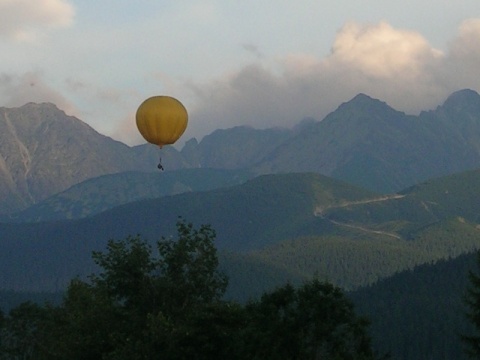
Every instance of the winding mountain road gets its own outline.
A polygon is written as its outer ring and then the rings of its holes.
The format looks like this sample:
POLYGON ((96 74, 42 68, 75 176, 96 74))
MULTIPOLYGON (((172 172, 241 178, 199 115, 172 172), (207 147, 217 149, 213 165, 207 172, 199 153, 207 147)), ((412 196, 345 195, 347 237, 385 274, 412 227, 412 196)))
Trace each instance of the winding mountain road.
POLYGON ((393 194, 371 199, 355 201, 345 202, 336 205, 323 208, 319 206, 315 207, 314 216, 322 218, 336 225, 350 228, 373 234, 379 235, 383 235, 395 238, 401 240, 402 238, 397 234, 392 232, 388 232, 379 230, 374 230, 363 226, 342 222, 337 221, 329 218, 325 216, 324 211, 330 209, 341 208, 349 206, 361 205, 370 203, 379 202, 395 199, 399 199, 405 197, 405 195, 393 194))

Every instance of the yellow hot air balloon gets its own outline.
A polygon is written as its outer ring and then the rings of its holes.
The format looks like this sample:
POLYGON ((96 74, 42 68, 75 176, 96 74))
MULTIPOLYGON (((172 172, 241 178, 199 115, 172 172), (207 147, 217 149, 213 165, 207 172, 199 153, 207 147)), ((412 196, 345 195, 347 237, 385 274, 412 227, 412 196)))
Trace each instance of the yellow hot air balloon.
MULTIPOLYGON (((188 123, 188 115, 186 110, 182 103, 173 97, 165 96, 154 96, 145 100, 138 108, 136 114, 136 122, 138 130, 147 142, 157 145, 161 148, 166 145, 175 143, 185 131, 188 123)), ((164 169, 161 163, 161 158, 157 168, 164 169)))
POLYGON ((188 123, 188 115, 186 110, 182 103, 173 97, 165 96, 154 96, 145 100, 139 107, 136 113, 136 123, 139 131, 147 142, 157 145, 161 148, 162 146, 175 143, 185 131, 188 123))

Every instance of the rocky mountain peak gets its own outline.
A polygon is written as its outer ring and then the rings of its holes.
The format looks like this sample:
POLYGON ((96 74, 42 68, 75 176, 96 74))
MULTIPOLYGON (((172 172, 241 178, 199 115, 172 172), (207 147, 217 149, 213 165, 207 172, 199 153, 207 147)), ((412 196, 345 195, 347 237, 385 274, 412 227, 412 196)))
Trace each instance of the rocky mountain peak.
POLYGON ((480 111, 480 95, 476 91, 469 89, 464 89, 455 92, 450 95, 441 107, 442 108, 447 111, 462 112, 468 111, 469 112, 476 112, 480 111))
POLYGON ((67 115, 52 103, 28 103, 18 108, 2 108, 0 116, 0 212, 6 213, 24 208, 81 181, 100 175, 135 169, 136 164, 134 155, 130 153, 128 146, 100 134, 79 119, 67 115))
POLYGON ((386 103, 377 99, 371 97, 363 93, 360 93, 349 101, 342 104, 337 110, 345 110, 349 111, 353 110, 356 112, 388 112, 397 111, 392 108, 386 103))

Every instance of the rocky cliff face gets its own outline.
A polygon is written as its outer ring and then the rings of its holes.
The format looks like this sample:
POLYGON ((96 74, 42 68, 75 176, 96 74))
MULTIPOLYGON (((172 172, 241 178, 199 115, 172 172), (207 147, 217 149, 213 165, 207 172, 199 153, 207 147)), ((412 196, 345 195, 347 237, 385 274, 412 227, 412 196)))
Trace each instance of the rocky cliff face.
POLYGON ((67 115, 52 104, 36 104, 30 103, 18 108, 0 108, 0 212, 6 213, 24 208, 32 204, 83 180, 100 175, 138 169, 139 163, 128 146, 100 134, 79 119, 67 115))

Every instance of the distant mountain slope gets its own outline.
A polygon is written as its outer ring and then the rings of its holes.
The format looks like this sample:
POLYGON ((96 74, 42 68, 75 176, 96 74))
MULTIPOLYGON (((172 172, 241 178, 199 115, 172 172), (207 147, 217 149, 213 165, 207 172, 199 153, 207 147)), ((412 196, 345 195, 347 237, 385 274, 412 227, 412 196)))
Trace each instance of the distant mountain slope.
POLYGON ((185 169, 174 171, 149 173, 141 172, 130 172, 106 175, 87 180, 47 199, 20 212, 4 217, 3 221, 10 222, 31 222, 74 219, 90 216, 102 212, 120 205, 144 199, 158 198, 163 196, 180 194, 186 192, 204 191, 241 184, 254 175, 244 170, 198 169, 185 169))
MULTIPOLYGON (((347 290, 351 290, 372 284, 383 278, 388 277, 406 269, 411 269, 418 265, 442 259, 453 258, 480 248, 480 232, 476 224, 453 219, 442 221, 435 225, 429 226, 408 240, 394 238, 385 233, 362 230, 354 227, 335 227, 336 234, 326 233, 292 239, 241 254, 242 261, 235 261, 233 266, 229 263, 225 264, 226 272, 235 279, 229 289, 229 293, 242 300, 261 295, 263 291, 270 290, 275 286, 281 285, 278 274, 283 275, 283 282, 288 281, 297 284, 310 279, 315 276, 323 280, 327 280, 347 290), (237 272, 240 263, 244 272, 237 272)), ((232 255, 227 259, 232 259, 232 255)))
MULTIPOLYGON (((255 266, 267 268, 280 265, 293 271, 290 280, 306 279, 313 274, 329 280, 347 289, 368 285, 383 277, 391 275, 406 268, 412 268, 419 264, 445 258, 453 258, 465 253, 480 248, 480 202, 478 198, 480 189, 480 169, 431 180, 408 189, 396 195, 380 196, 364 200, 341 202, 334 204, 317 206, 316 215, 333 225, 329 228, 326 223, 317 236, 300 237, 249 251, 248 255, 255 259, 255 266)), ((237 293, 237 289, 232 289, 231 292, 237 293)), ((255 283, 256 279, 247 281, 255 283)), ((240 285, 241 290, 246 285, 240 285)))
POLYGON ((374 227, 381 230, 389 230, 394 231, 400 236, 408 239, 422 229, 429 225, 433 225, 444 219, 459 217, 471 223, 480 223, 480 210, 479 206, 480 188, 480 170, 473 170, 430 180, 402 191, 396 197, 392 197, 381 202, 354 203, 348 206, 334 207, 325 210, 323 215, 331 220, 353 224, 361 224, 374 227), (377 226, 383 224, 382 228, 377 226))
POLYGON ((18 108, 0 108, 0 212, 9 212, 24 208, 81 181, 104 174, 136 169, 140 166, 128 146, 98 133, 86 124, 75 118, 67 115, 52 104, 36 104, 30 103, 18 108))
POLYGON ((250 168, 255 164, 263 159, 277 147, 295 134, 295 131, 281 128, 263 129, 256 129, 246 126, 238 126, 228 129, 217 130, 203 138, 199 144, 195 139, 191 141, 181 150, 182 155, 195 167, 219 168, 230 169, 250 168))
POLYGON ((398 191, 406 187, 434 177, 442 176, 479 167, 480 163, 479 139, 480 135, 480 94, 470 90, 464 90, 453 94, 440 106, 434 111, 424 112, 418 116, 410 116, 391 108, 385 103, 362 94, 343 104, 323 120, 300 132, 277 148, 262 161, 255 169, 260 172, 311 171, 334 177, 371 190, 387 193, 398 191))

